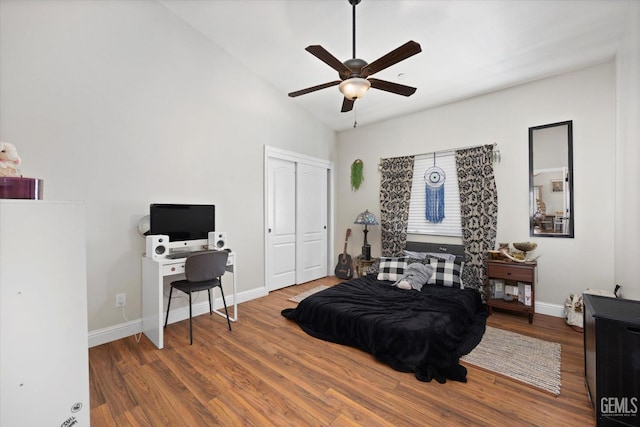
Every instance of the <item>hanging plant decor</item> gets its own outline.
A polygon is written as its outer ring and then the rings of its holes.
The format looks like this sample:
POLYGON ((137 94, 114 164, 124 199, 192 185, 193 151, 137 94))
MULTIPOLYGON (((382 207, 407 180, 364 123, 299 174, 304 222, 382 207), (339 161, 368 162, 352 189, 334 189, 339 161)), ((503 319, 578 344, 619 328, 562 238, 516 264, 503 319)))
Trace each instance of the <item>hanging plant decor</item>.
POLYGON ((363 172, 363 161, 360 159, 356 159, 351 166, 351 186, 353 191, 358 190, 361 184, 364 179, 363 172))

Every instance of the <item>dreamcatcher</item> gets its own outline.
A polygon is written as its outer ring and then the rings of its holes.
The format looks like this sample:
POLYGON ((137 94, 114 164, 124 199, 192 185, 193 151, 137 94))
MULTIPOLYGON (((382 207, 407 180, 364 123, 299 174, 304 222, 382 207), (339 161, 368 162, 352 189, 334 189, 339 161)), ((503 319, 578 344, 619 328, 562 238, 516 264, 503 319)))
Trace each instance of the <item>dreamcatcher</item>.
POLYGON ((444 200, 445 196, 444 185, 446 178, 444 170, 436 165, 436 157, 434 152, 434 166, 426 170, 424 175, 426 196, 425 211, 426 220, 435 223, 441 223, 445 217, 444 208, 444 200))

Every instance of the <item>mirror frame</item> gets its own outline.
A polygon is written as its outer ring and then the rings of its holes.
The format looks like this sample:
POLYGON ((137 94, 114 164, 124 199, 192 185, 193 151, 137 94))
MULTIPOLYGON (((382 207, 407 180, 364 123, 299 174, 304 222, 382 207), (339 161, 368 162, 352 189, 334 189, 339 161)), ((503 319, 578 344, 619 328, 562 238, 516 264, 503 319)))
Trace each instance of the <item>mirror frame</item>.
POLYGON ((530 237, 547 237, 574 238, 574 227, 575 221, 574 200, 573 169, 573 141, 572 120, 537 126, 529 128, 529 180, 530 202, 530 215, 529 219, 530 227, 530 237), (537 208, 535 198, 534 175, 534 131, 558 126, 567 126, 567 138, 568 170, 567 185, 569 193, 569 205, 570 219, 568 225, 567 233, 535 233, 535 223, 534 218, 537 208))

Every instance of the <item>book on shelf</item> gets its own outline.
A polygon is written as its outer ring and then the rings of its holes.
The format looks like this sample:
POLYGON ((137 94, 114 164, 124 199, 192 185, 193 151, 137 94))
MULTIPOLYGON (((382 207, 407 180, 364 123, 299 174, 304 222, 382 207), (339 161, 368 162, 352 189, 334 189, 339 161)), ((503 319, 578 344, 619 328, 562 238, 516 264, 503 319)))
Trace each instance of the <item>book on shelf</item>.
POLYGON ((500 279, 491 279, 489 280, 490 286, 490 294, 491 298, 502 298, 504 294, 504 288, 505 284, 504 280, 500 279))
POLYGON ((518 301, 522 303, 526 306, 531 306, 532 304, 531 291, 531 284, 522 282, 518 282, 518 301))
POLYGON ((505 285, 505 290, 504 292, 513 296, 514 298, 514 300, 518 300, 519 289, 517 285, 505 285))

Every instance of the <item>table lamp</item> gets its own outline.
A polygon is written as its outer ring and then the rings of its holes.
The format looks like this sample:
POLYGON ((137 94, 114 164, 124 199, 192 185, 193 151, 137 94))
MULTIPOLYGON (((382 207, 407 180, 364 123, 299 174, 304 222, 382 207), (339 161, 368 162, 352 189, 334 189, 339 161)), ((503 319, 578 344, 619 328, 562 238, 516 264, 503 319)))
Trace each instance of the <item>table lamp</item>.
POLYGON ((359 224, 364 225, 364 244, 362 248, 362 254, 363 258, 367 260, 371 259, 371 247, 367 241, 368 225, 379 225, 375 217, 372 213, 367 210, 359 214, 353 224, 359 224))

